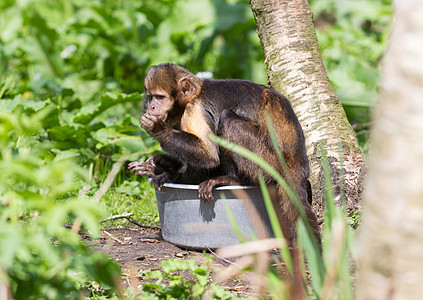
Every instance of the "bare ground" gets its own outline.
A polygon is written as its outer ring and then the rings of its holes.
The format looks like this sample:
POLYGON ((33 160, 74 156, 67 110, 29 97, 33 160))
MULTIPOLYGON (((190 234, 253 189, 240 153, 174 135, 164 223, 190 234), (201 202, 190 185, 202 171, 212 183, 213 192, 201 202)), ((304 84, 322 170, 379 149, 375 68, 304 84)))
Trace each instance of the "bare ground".
MULTIPOLYGON (((158 269, 162 261, 170 259, 181 259, 179 260, 191 259, 202 265, 204 261, 204 255, 202 252, 192 251, 180 248, 163 240, 161 236, 159 228, 144 228, 127 226, 123 228, 105 228, 98 243, 96 243, 95 248, 107 254, 121 266, 123 275, 121 282, 124 288, 130 286, 135 288, 140 286, 144 281, 141 275, 143 270, 152 269, 158 269)), ((245 296, 251 293, 251 275, 247 274, 242 274, 237 277, 227 281, 222 284, 227 289, 241 296, 245 296)), ((217 274, 232 264, 236 263, 236 260, 231 261, 218 257, 213 253, 208 254, 214 256, 212 268, 213 270, 212 275, 217 274)))

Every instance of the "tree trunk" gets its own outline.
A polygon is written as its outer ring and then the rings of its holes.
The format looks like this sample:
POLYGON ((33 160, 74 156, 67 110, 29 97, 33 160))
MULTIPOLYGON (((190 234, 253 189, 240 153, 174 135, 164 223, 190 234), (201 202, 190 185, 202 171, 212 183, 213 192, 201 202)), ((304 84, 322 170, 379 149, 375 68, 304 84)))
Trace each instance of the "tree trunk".
POLYGON ((423 3, 419 0, 403 0, 396 2, 395 20, 390 42, 384 61, 381 91, 375 117, 375 122, 372 134, 368 176, 366 180, 366 191, 364 196, 362 223, 358 241, 360 246, 358 250, 359 266, 357 292, 357 299, 423 299, 423 121, 423 3))
POLYGON ((319 218, 323 217, 324 207, 325 182, 324 178, 321 147, 325 148, 330 166, 331 176, 335 189, 335 200, 339 206, 341 202, 341 191, 345 190, 346 200, 346 206, 348 213, 356 211, 359 204, 364 168, 364 159, 356 139, 355 134, 348 121, 339 99, 333 90, 322 61, 316 35, 311 12, 307 0, 249 0, 258 28, 258 33, 266 59, 268 79, 270 85, 283 94, 290 100, 302 126, 306 140, 307 153, 309 158, 311 171, 310 180, 313 192, 313 208, 319 218), (344 174, 344 186, 340 186, 340 176, 344 174))

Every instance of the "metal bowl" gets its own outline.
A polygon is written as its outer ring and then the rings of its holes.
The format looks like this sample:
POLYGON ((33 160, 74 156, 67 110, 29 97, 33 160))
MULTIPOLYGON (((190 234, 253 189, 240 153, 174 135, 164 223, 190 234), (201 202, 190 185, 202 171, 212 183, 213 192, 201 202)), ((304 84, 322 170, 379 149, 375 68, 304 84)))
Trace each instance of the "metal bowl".
POLYGON ((273 235, 260 188, 248 186, 225 186, 214 189, 213 194, 215 200, 208 203, 200 200, 198 196, 199 185, 165 183, 161 191, 156 190, 156 195, 160 219, 162 236, 164 240, 180 247, 200 250, 217 248, 240 243, 240 239, 251 240, 255 237, 269 237, 273 235), (235 229, 228 216, 229 210, 241 233, 236 234, 235 229))

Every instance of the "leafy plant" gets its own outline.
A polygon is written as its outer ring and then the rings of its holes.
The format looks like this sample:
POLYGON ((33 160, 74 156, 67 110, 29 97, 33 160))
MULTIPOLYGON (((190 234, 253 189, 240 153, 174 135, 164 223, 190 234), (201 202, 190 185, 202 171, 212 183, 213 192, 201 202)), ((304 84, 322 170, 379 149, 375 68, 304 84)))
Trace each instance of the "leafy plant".
POLYGON ((14 113, 0 112, 0 193, 1 197, 0 212, 0 269, 5 270, 1 280, 10 290, 15 299, 36 299, 40 298, 51 299, 78 298, 83 292, 86 280, 99 282, 106 291, 110 292, 118 286, 119 268, 105 256, 99 253, 93 253, 87 245, 81 242, 77 231, 66 229, 61 223, 65 221, 70 222, 78 228, 82 226, 94 234, 98 234, 98 220, 102 213, 95 204, 86 199, 80 199, 75 195, 86 179, 84 170, 73 160, 65 155, 53 155, 51 143, 38 141, 46 134, 40 129, 45 117, 54 110, 54 106, 46 106, 41 110, 28 117, 20 107, 14 113))
POLYGON ((224 290, 224 288, 210 282, 211 267, 212 257, 205 255, 205 263, 200 266, 192 260, 171 260, 163 261, 159 270, 147 270, 142 272, 141 276, 147 280, 156 278, 156 282, 144 283, 141 292, 142 299, 203 299, 203 297, 208 297, 212 299, 236 299, 239 298, 229 292, 224 290), (163 283, 168 280, 167 284, 163 283))
POLYGON ((376 100, 379 77, 379 63, 386 47, 390 27, 392 12, 392 4, 390 0, 368 1, 357 1, 311 0, 310 4, 315 17, 319 43, 323 59, 330 78, 338 95, 342 102, 351 122, 369 122, 368 109, 373 106, 376 100))

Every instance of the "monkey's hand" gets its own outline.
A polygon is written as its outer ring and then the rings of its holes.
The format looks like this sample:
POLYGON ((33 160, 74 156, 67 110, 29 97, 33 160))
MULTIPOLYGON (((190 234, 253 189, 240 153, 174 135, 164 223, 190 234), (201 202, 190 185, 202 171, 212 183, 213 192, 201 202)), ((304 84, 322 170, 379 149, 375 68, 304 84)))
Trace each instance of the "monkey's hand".
POLYGON ((163 119, 159 116, 154 115, 147 113, 146 113, 142 115, 140 121, 142 129, 143 127, 151 136, 156 137, 161 133, 167 129, 171 129, 171 127, 163 121, 163 119))
POLYGON ((150 177, 155 177, 156 165, 154 161, 154 156, 152 156, 144 162, 140 161, 135 161, 128 164, 128 167, 131 172, 135 172, 136 175, 138 175, 150 177))
POLYGON ((170 173, 164 171, 158 175, 158 168, 156 164, 156 160, 163 163, 164 160, 160 154, 159 155, 153 156, 148 159, 144 162, 139 161, 131 162, 128 166, 131 172, 135 172, 136 175, 146 176, 152 179, 151 181, 157 190, 160 191, 164 183, 168 181, 170 177, 170 173))

